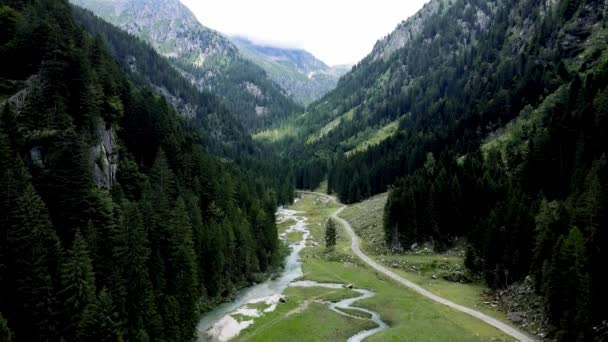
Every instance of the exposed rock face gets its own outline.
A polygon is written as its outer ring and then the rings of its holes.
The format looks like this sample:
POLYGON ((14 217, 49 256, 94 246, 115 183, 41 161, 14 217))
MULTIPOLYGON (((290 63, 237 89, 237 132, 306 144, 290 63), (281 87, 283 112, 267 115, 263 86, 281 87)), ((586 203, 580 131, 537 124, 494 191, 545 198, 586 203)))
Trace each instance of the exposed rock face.
POLYGON ((220 34, 199 24, 197 20, 187 7, 178 1, 170 0, 115 0, 111 1, 103 0, 71 0, 75 4, 90 9, 107 20, 129 32, 145 40, 155 48, 163 56, 175 58, 186 58, 192 60, 197 65, 202 65, 208 57, 215 55, 226 55, 234 57, 237 53, 237 49, 220 34))
POLYGON ((116 138, 115 133, 112 127, 105 128, 101 124, 97 129, 97 133, 99 140, 98 144, 92 147, 91 148, 91 157, 93 161, 94 168, 93 173, 95 183, 98 187, 108 189, 116 184, 116 175, 118 168, 118 155, 116 138))
POLYGON ((252 95, 256 98, 261 99, 264 97, 262 90, 256 85, 250 82, 245 82, 244 81, 243 86, 248 93, 252 95))
POLYGON ((20 90, 6 100, 1 102, 0 103, 0 107, 4 107, 5 104, 8 104, 15 113, 19 114, 25 103, 27 98, 31 92, 33 88, 39 83, 39 75, 33 75, 24 81, 6 80, 4 81, 14 87, 20 90))
MULTIPOLYGON (((418 12, 413 16, 406 20, 400 23, 394 31, 384 38, 376 43, 370 57, 375 61, 381 59, 387 60, 394 52, 404 47, 409 43, 421 35, 423 28, 423 24, 431 17, 442 13, 448 10, 456 0, 431 0, 418 12)), ((471 12, 474 19, 471 23, 463 20, 458 21, 459 26, 468 38, 463 44, 468 44, 474 40, 475 31, 485 31, 489 29, 491 15, 497 8, 496 4, 488 1, 487 8, 482 9, 469 4, 466 5, 464 11, 471 12)), ((438 31, 437 35, 441 34, 438 31)))
POLYGON ((423 25, 427 18, 435 14, 447 4, 444 4, 445 1, 437 0, 432 0, 413 16, 399 24, 395 30, 383 39, 377 42, 372 52, 372 57, 374 61, 382 58, 387 59, 396 51, 403 47, 421 33, 423 25))
POLYGON ((178 97, 174 95, 170 92, 164 87, 155 86, 155 88, 177 111, 185 117, 189 119, 195 118, 197 110, 198 110, 198 106, 185 101, 178 97))

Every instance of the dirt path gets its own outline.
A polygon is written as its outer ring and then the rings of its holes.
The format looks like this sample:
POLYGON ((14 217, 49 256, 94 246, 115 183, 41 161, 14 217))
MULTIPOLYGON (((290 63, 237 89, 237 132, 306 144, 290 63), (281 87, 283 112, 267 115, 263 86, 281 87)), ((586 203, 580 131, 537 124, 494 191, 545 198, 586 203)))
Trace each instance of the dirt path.
MULTIPOLYGON (((356 255, 371 267, 403 285, 428 298, 457 310, 463 312, 481 320, 520 341, 525 342, 533 342, 535 340, 526 334, 504 323, 485 314, 467 307, 460 305, 436 295, 428 291, 379 264, 371 258, 361 251, 358 237, 348 222, 338 216, 347 206, 343 206, 332 214, 332 217, 344 226, 351 238, 351 248, 356 255)), ((299 192, 306 194, 312 194, 324 197, 338 203, 335 197, 320 193, 303 191, 299 192)))

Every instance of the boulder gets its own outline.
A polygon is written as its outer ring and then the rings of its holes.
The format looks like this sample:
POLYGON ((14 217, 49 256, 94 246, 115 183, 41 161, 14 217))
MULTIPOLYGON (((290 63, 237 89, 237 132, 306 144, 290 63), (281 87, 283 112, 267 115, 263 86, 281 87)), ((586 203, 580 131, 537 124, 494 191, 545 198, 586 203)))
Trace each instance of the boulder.
POLYGON ((509 312, 507 316, 508 319, 514 323, 520 323, 524 321, 525 317, 525 312, 509 312))
POLYGON ((279 302, 284 304, 285 303, 287 302, 286 298, 282 296, 283 297, 279 297, 279 302))
POLYGON ((469 278, 464 272, 460 271, 454 271, 447 273, 442 276, 444 279, 449 281, 463 283, 470 283, 471 281, 469 278))
POLYGON ((353 289, 354 285, 352 284, 347 284, 343 286, 348 289, 353 289))

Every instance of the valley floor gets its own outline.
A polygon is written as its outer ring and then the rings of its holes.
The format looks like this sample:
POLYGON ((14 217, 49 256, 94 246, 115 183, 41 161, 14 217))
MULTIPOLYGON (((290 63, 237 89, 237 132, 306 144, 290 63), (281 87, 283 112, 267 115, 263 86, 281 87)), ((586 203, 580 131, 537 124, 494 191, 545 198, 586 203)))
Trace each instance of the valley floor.
MULTIPOLYGON (((307 218, 306 223, 310 233, 306 247, 300 253, 303 269, 303 279, 325 283, 353 284, 355 289, 369 289, 376 295, 357 302, 357 306, 376 312, 389 327, 369 337, 365 341, 409 340, 416 341, 512 341, 512 337, 473 317, 433 301, 399 284, 382 273, 373 269, 356 257, 351 248, 351 239, 344 227, 339 225, 337 245, 333 252, 327 252, 323 243, 325 222, 341 206, 317 194, 306 194, 289 209, 298 211, 307 218)), ((290 339, 300 341, 343 341, 359 332, 376 327, 367 315, 349 309, 347 313, 364 318, 343 316, 330 309, 331 303, 355 296, 352 290, 344 288, 290 287, 283 292, 287 303, 277 306, 275 310, 264 314, 243 330, 236 340, 241 341, 265 341, 290 339)), ((474 290, 466 290, 465 302, 471 301, 479 287, 472 286, 474 290)), ((289 228, 290 221, 279 224, 280 234, 289 228)), ((297 239, 292 235, 287 240, 292 242, 297 239)), ((505 318, 496 312, 496 318, 505 318)), ((446 291, 455 295, 456 290, 446 291)), ((343 215, 350 214, 347 208, 343 215)))

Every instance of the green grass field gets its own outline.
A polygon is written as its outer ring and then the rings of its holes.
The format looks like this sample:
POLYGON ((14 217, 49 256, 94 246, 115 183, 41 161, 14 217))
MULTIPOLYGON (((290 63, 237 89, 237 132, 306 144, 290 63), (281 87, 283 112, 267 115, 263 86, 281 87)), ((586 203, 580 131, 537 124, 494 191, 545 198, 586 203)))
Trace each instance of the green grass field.
MULTIPOLYGON (((305 279, 326 282, 351 283, 360 288, 369 289, 377 293, 374 297, 360 301, 356 305, 378 312, 390 328, 367 339, 366 341, 509 341, 512 340, 492 327, 467 315, 431 301, 388 279, 369 268, 353 255, 350 250, 350 241, 340 225, 338 230, 337 245, 334 251, 328 253, 323 243, 325 222, 334 210, 338 208, 336 204, 322 200, 316 196, 305 195, 291 209, 306 211, 312 238, 321 244, 316 247, 309 247, 300 252, 305 279)), ((237 341, 270 341, 287 339, 297 341, 343 341, 357 332, 375 326, 371 321, 344 317, 330 310, 325 302, 338 300, 354 296, 351 290, 343 289, 311 288, 288 288, 284 293, 288 303, 279 305, 276 310, 256 320, 253 325, 242 331, 237 341)))

